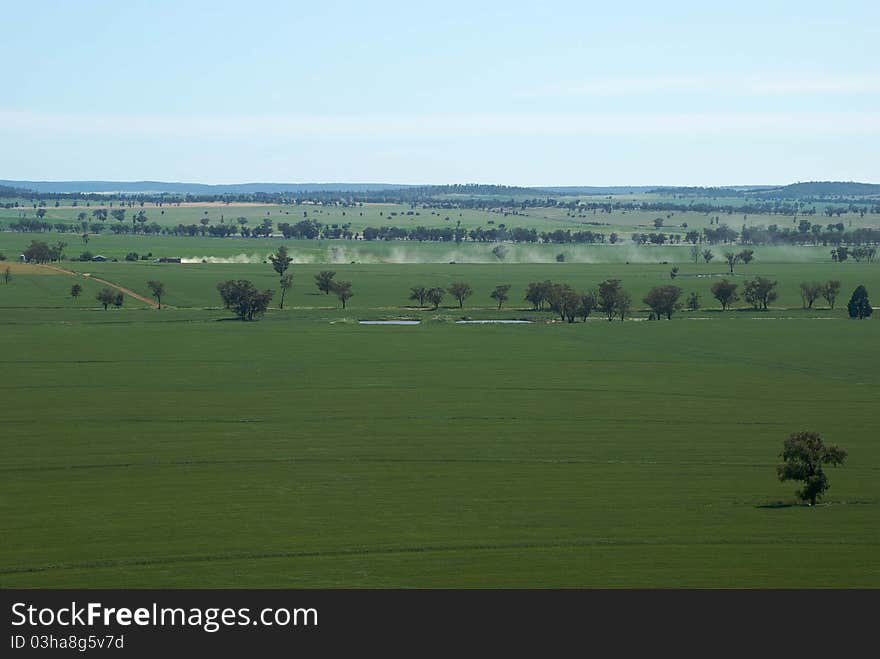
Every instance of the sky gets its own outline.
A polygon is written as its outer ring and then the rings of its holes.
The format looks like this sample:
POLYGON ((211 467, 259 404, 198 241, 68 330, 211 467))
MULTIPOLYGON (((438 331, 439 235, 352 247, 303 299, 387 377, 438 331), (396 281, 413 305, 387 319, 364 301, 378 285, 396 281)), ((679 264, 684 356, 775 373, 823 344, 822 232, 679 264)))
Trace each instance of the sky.
POLYGON ((211 183, 278 182, 490 183, 512 185, 712 185, 777 184, 813 180, 880 180, 880 1, 602 2, 405 2, 128 0, 29 1, 4 3, 0 58, 6 65, 6 82, 0 95, 0 178, 24 180, 151 180, 211 183))

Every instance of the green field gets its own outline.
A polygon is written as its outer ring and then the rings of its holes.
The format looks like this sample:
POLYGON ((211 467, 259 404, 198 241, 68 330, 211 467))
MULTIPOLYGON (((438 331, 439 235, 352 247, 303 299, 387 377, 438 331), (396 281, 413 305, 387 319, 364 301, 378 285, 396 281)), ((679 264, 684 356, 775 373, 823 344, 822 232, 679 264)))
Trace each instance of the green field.
MULTIPOLYGON (((222 279, 245 277, 266 288, 278 283, 268 264, 67 263, 62 267, 102 277, 147 295, 146 279, 165 281, 169 308, 157 312, 127 297, 123 309, 103 312, 93 298, 101 285, 87 277, 16 270, 9 285, 0 282, 2 475, 0 479, 0 587, 482 587, 513 586, 880 587, 880 418, 880 326, 875 318, 862 322, 846 319, 845 303, 857 283, 880 297, 880 265, 828 262, 824 251, 808 258, 757 248, 757 261, 738 269, 737 281, 759 274, 778 280, 780 297, 769 312, 718 311, 708 287, 727 266, 682 263, 676 285, 701 293, 705 309, 666 321, 562 324, 527 308, 521 293, 528 281, 551 279, 584 289, 618 276, 637 302, 632 320, 645 319, 641 298, 652 286, 670 282, 669 266, 648 247, 643 262, 495 264, 338 264, 336 277, 353 281, 355 294, 345 311, 311 284, 320 263, 291 266, 296 281, 285 305, 254 324, 229 321, 214 287, 222 279), (817 508, 795 505, 794 483, 778 483, 774 472, 784 437, 797 430, 814 430, 849 450, 847 465, 830 471, 831 489, 817 508), (461 311, 448 299, 438 311, 409 308, 406 293, 415 284, 442 285, 467 280, 476 290, 461 311), (838 309, 801 310, 798 283, 835 278, 843 282, 838 309), (516 326, 462 326, 450 321, 462 318, 528 318, 539 322, 516 326), (422 318, 417 327, 367 327, 356 319, 422 318), (487 294, 498 283, 513 284, 510 304, 498 312, 487 294), (78 301, 67 294, 75 281, 86 289, 78 301)), ((5 232, 1 252, 27 238, 5 232)), ((191 242, 212 255, 215 240, 191 242)), ((149 239, 120 237, 119 249, 149 239)))

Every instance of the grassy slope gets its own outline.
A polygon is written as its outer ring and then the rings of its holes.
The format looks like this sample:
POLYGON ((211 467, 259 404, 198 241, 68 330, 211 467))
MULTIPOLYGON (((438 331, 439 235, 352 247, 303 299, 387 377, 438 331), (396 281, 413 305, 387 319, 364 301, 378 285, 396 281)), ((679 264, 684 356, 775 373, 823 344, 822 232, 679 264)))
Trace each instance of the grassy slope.
MULTIPOLYGON (((19 275, 9 287, 33 304, 25 286, 45 294, 49 302, 26 310, 10 308, 13 293, 0 287, 0 325, 4 334, 0 504, 4 541, 0 554, 0 586, 536 586, 541 585, 880 586, 877 387, 878 379, 877 323, 834 320, 751 321, 755 314, 713 314, 714 321, 464 328, 437 322, 414 328, 382 328, 326 323, 345 317, 394 315, 411 280, 453 276, 438 266, 349 266, 359 294, 353 312, 292 308, 254 324, 214 322, 223 312, 191 310, 97 312, 89 294, 77 304, 65 298, 71 277, 19 275), (777 484, 773 468, 786 433, 813 428, 850 450, 850 464, 832 472, 828 505, 815 509, 765 506, 792 501, 793 484, 777 484)), ((497 269, 464 265, 457 271, 484 289, 500 276, 515 283, 548 276, 581 284, 618 272, 568 264, 497 269)), ((250 276, 269 268, 217 265, 167 276, 173 304, 216 304, 211 286, 220 271, 250 276)), ((626 281, 632 290, 661 281, 666 268, 641 266, 626 281)), ((143 279, 141 265, 107 264, 118 281, 143 279)), ((780 279, 818 278, 816 268, 794 265, 777 269, 780 279)), ((323 299, 301 285, 291 301, 311 308, 323 299)))

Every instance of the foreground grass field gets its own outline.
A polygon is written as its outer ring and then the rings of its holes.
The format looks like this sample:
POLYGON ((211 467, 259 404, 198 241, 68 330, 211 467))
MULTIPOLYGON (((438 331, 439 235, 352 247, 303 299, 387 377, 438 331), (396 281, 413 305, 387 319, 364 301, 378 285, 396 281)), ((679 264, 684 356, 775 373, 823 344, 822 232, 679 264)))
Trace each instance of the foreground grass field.
MULTIPOLYGON (((268 266, 187 266, 164 270, 145 264, 83 264, 126 285, 142 287, 145 271, 168 273, 169 303, 180 307, 153 312, 128 299, 122 311, 97 311, 90 288, 77 303, 65 294, 74 280, 96 287, 88 278, 18 272, 6 291, 0 283, 2 475, 0 479, 0 586, 415 587, 442 586, 880 586, 880 420, 877 415, 880 360, 878 321, 849 321, 841 312, 701 313, 707 320, 468 327, 434 320, 415 327, 366 327, 351 323, 354 318, 401 316, 410 280, 465 276, 481 286, 548 278, 584 285, 621 273, 584 265, 524 266, 354 266, 339 272, 357 283, 351 311, 312 293, 311 270, 299 272, 289 307, 256 323, 225 322, 212 287, 220 277, 247 276, 271 286, 268 266), (832 487, 821 507, 794 506, 794 483, 778 484, 774 468, 785 436, 807 428, 850 450, 847 465, 830 473, 832 487)), ((635 296, 668 278, 665 266, 641 266, 623 279, 635 296)), ((762 265, 786 284, 828 275, 814 266, 762 265)), ((490 312, 488 298, 466 314, 514 318, 529 311, 490 312)), ((448 321, 463 314, 450 308, 423 317, 448 321)), ((877 291, 875 265, 858 276, 877 291)), ((797 292, 783 287, 785 303, 799 304, 797 292)))

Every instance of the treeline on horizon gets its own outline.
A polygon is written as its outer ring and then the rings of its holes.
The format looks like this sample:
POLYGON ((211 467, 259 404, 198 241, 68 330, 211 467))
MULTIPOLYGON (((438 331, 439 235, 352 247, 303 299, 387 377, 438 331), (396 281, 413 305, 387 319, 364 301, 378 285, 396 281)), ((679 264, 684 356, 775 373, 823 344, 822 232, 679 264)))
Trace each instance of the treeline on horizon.
POLYGON ((57 206, 62 202, 108 205, 115 203, 128 206, 150 204, 158 206, 186 203, 261 203, 283 205, 311 204, 337 206, 352 206, 366 203, 422 205, 426 207, 485 210, 543 208, 552 207, 594 211, 600 210, 689 211, 699 212, 795 215, 815 213, 811 205, 818 203, 837 203, 848 212, 880 212, 880 185, 824 182, 796 184, 779 188, 757 189, 680 187, 639 189, 643 192, 671 196, 672 200, 636 200, 612 199, 611 194, 582 192, 591 188, 530 188, 478 184, 405 187, 370 190, 325 190, 222 193, 152 193, 110 194, 90 192, 42 192, 0 185, 0 198, 9 200, 2 204, 6 208, 18 208, 28 205, 45 206, 53 201, 57 206), (590 201, 558 199, 559 195, 606 197, 590 201), (715 202, 719 197, 738 201, 715 202))

